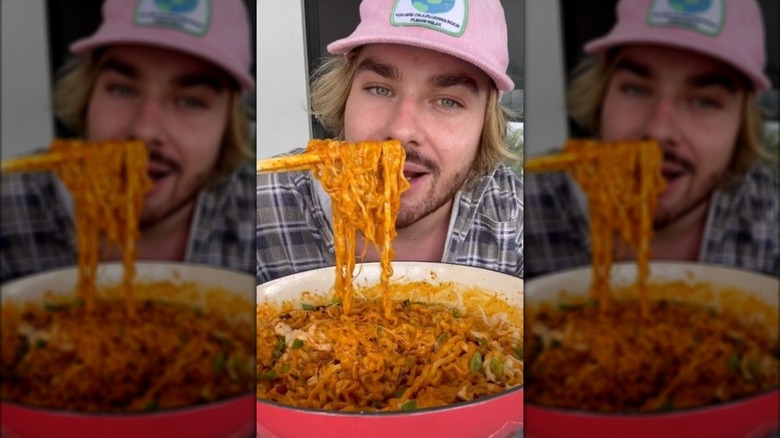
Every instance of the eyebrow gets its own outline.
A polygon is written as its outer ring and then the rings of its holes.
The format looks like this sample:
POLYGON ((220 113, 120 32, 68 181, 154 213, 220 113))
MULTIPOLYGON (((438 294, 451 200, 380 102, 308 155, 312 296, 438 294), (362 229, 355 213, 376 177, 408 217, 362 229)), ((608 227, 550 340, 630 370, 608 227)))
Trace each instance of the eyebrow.
POLYGON ((478 94, 479 88, 475 79, 466 74, 440 74, 434 76, 429 79, 429 84, 435 88, 445 88, 458 86, 462 86, 468 89, 474 94, 478 94))
MULTIPOLYGON (((737 91, 738 87, 737 81, 730 75, 722 73, 705 73, 692 76, 687 80, 692 86, 699 88, 714 86, 720 86, 733 93, 737 91)), ((632 60, 623 58, 616 64, 615 71, 624 70, 646 79, 652 78, 653 74, 649 66, 632 60)))
MULTIPOLYGON (((434 88, 445 88, 459 86, 464 86, 476 95, 479 90, 476 80, 467 74, 439 74, 431 77, 428 81, 429 85, 434 88)), ((379 62, 370 58, 365 58, 359 64, 357 68, 357 72, 370 71, 390 80, 399 80, 401 75, 397 68, 389 64, 379 62)))
MULTIPOLYGON (((174 82, 181 87, 188 88, 200 86, 204 86, 210 88, 217 93, 221 93, 225 88, 225 84, 212 74, 199 72, 197 73, 187 73, 174 78, 174 82)), ((132 65, 115 59, 108 58, 101 67, 101 71, 113 71, 129 79, 138 79, 140 75, 137 68, 132 65)))
POLYGON ((391 80, 396 80, 400 79, 400 73, 397 68, 389 64, 379 62, 369 58, 364 58, 359 64, 356 71, 358 73, 367 71, 376 73, 384 78, 391 80))

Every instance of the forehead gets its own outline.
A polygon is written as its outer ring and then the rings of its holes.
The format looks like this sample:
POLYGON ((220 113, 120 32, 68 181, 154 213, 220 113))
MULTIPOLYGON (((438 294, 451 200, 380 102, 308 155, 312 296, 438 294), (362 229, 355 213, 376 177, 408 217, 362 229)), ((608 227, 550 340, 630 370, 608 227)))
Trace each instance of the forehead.
POLYGON ((670 47, 653 45, 632 45, 621 48, 614 57, 613 64, 618 65, 622 62, 626 61, 634 65, 640 66, 647 70, 651 78, 657 78, 678 77, 686 79, 692 76, 705 75, 722 75, 730 78, 737 84, 743 84, 746 78, 734 68, 728 64, 719 60, 703 54, 687 50, 670 47))
POLYGON ((397 44, 369 44, 362 47, 357 60, 357 64, 366 59, 371 59, 376 62, 387 64, 397 68, 403 74, 403 70, 410 70, 429 71, 433 74, 465 74, 471 76, 482 87, 488 87, 492 80, 479 68, 472 64, 459 58, 433 50, 405 45, 397 44))

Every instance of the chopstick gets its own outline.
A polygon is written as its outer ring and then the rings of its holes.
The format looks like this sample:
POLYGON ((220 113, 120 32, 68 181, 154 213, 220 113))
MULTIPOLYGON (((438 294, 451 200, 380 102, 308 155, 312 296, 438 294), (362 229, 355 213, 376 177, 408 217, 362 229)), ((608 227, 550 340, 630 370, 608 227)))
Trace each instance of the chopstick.
POLYGON ((576 153, 564 152, 543 155, 526 159, 523 167, 525 172, 549 172, 565 170, 575 166, 580 162, 584 160, 597 157, 608 152, 607 148, 601 147, 595 147, 589 150, 576 153))
POLYGON ((309 170, 316 164, 322 160, 318 155, 310 153, 302 153, 304 154, 293 155, 257 160, 256 164, 257 168, 257 173, 278 172, 283 172, 303 170, 309 170))
POLYGON ((51 170, 65 158, 61 154, 47 153, 42 153, 44 154, 33 155, 16 158, 6 159, 2 160, 0 171, 4 173, 9 172, 30 172, 51 170))
POLYGON ((565 170, 574 165, 577 161, 582 159, 582 157, 575 154, 567 153, 559 153, 557 154, 551 154, 530 158, 525 161, 523 166, 524 172, 550 172, 554 171, 565 170))

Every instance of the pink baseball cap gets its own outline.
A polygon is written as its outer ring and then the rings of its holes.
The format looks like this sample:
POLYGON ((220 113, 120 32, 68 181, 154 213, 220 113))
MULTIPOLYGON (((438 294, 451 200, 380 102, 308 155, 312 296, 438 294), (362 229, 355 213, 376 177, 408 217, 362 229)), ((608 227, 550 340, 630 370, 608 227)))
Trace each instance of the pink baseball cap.
POLYGON ((360 5, 360 23, 352 34, 328 45, 327 49, 331 54, 345 55, 355 48, 366 44, 389 43, 408 45, 436 51, 462 59, 480 68, 493 80, 500 91, 510 91, 514 89, 514 83, 506 73, 509 63, 506 20, 499 0, 477 0, 472 4, 467 0, 363 0, 360 5))
POLYGON ((621 0, 617 6, 617 23, 606 36, 592 40, 585 45, 585 52, 593 54, 602 54, 612 47, 628 44, 657 44, 694 51, 709 56, 732 66, 749 78, 758 92, 771 88, 771 82, 764 73, 765 57, 764 25, 760 8, 755 0, 621 0))
POLYGON ((254 88, 254 80, 250 72, 252 62, 249 18, 243 0, 106 0, 102 6, 103 21, 98 30, 92 35, 74 42, 69 48, 75 55, 87 55, 100 46, 119 44, 143 44, 178 51, 201 58, 223 69, 235 79, 244 91, 254 88))

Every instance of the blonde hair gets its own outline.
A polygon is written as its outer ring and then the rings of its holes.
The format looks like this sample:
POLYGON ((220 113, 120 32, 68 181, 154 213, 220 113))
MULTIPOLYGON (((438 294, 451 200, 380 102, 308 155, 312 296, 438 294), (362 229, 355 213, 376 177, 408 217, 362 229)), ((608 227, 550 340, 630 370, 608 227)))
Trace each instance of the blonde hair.
MULTIPOLYGON (((53 108, 55 116, 75 135, 83 138, 86 134, 86 116, 90 98, 101 64, 100 56, 95 56, 93 60, 76 57, 69 59, 59 71, 53 94, 53 108)), ((218 160, 212 173, 215 178, 226 176, 233 172, 240 164, 248 162, 254 157, 254 153, 249 144, 249 119, 241 98, 241 93, 238 88, 234 87, 230 97, 231 101, 231 106, 218 160)))
MULTIPOLYGON (((312 75, 311 100, 310 112, 314 115, 328 133, 338 140, 343 140, 345 123, 344 117, 346 105, 358 65, 357 61, 360 48, 356 48, 346 56, 336 56, 325 59, 312 75)), ((505 158, 520 159, 506 148, 507 121, 512 113, 500 104, 498 92, 494 85, 490 90, 485 110, 485 115, 480 144, 475 161, 472 166, 469 180, 489 173, 505 158)))
MULTIPOLYGON (((616 68, 617 62, 616 51, 612 51, 605 58, 595 57, 589 57, 580 62, 573 71, 573 78, 568 86, 567 103, 569 114, 578 125, 594 137, 600 137, 601 111, 608 84, 616 68)), ((772 155, 766 150, 763 144, 763 118, 755 92, 748 85, 746 97, 743 101, 742 118, 736 140, 736 146, 724 181, 728 182, 744 174, 760 159, 771 159, 772 155)))

